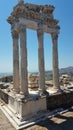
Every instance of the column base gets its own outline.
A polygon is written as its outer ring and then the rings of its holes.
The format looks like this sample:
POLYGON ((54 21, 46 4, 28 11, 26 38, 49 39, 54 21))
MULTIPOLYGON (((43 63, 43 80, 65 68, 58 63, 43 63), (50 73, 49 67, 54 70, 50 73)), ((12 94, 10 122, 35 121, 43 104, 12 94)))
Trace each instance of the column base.
POLYGON ((29 97, 29 93, 28 92, 24 93, 20 91, 20 94, 22 98, 24 98, 29 97))
POLYGON ((40 96, 45 95, 46 96, 50 95, 49 94, 46 90, 38 89, 40 91, 38 92, 40 96))
POLYGON ((15 90, 17 89, 13 88, 12 91, 14 94, 19 94, 20 90, 15 90))
POLYGON ((15 93, 13 94, 17 94, 21 91, 19 89, 17 90, 13 88, 12 91, 15 93))
POLYGON ((50 90, 51 92, 52 93, 62 93, 63 91, 59 88, 57 88, 53 86, 54 87, 50 90))

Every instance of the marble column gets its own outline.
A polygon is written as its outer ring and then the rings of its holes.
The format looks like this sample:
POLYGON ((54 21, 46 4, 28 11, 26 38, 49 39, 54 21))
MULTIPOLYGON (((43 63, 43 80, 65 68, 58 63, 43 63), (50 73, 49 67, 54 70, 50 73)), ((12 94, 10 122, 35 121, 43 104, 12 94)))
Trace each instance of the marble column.
POLYGON ((20 47, 21 61, 21 66, 20 64, 21 70, 21 81, 20 94, 24 95, 25 96, 29 95, 28 94, 28 79, 27 66, 27 52, 26 39, 26 27, 22 26, 20 28, 20 47))
POLYGON ((44 53, 43 40, 44 35, 43 30, 44 29, 40 28, 37 30, 38 44, 38 61, 39 75, 39 93, 42 94, 45 92, 45 75, 44 62, 44 53))
POLYGON ((50 36, 52 36, 52 56, 53 70, 53 82, 54 88, 55 90, 59 90, 60 89, 59 82, 59 74, 58 61, 58 34, 54 33, 50 36))
POLYGON ((19 85, 20 87, 19 78, 19 49, 18 40, 19 36, 18 35, 18 31, 17 33, 14 29, 12 32, 13 44, 13 80, 14 90, 15 92, 19 92, 19 87, 20 89, 19 85))

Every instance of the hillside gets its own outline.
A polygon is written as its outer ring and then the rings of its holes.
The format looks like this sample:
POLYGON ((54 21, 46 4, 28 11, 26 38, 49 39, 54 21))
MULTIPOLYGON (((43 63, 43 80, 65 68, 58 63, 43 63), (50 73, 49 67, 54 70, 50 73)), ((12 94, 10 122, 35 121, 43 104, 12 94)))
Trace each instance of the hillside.
MULTIPOLYGON (((71 76, 72 78, 73 76, 73 67, 68 67, 66 68, 62 68, 59 70, 59 74, 62 75, 63 74, 67 74, 71 76)), ((52 71, 46 71, 45 74, 46 79, 48 80, 52 79, 52 71)))

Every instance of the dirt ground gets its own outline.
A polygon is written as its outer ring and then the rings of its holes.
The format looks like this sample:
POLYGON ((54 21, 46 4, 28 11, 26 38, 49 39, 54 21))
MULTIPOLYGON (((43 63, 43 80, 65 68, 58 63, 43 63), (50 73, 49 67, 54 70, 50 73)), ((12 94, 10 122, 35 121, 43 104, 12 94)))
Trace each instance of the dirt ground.
MULTIPOLYGON (((26 129, 22 129, 25 130, 73 130, 73 109, 71 109, 66 112, 62 114, 57 115, 51 118, 47 118, 46 121, 42 122, 31 127, 26 129)), ((16 130, 11 124, 9 121, 2 112, 0 109, 0 130, 16 130)))

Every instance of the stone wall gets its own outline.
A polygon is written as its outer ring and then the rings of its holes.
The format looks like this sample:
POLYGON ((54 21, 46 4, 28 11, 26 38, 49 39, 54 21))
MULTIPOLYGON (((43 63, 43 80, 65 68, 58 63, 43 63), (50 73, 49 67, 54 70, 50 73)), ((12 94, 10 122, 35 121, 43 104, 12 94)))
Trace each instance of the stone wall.
MULTIPOLYGON (((62 92, 64 93, 60 93, 53 95, 49 95, 46 99, 47 105, 47 109, 50 110, 57 109, 58 108, 62 108, 60 107, 64 108, 69 107, 73 105, 73 92, 62 92)), ((8 95, 4 92, 2 92, 4 91, 0 89, 0 97, 7 105, 8 103, 8 95)))
POLYGON ((39 76, 34 74, 30 74, 28 77, 28 82, 29 88, 33 88, 31 89, 35 88, 38 88, 39 86, 39 76))
POLYGON ((64 93, 55 94, 57 95, 52 95, 47 97, 47 109, 51 109, 49 110, 55 109, 61 107, 65 108, 66 107, 71 107, 69 106, 73 105, 73 92, 62 92, 64 93))
POLYGON ((8 95, 5 93, 0 89, 0 97, 7 105, 8 103, 8 95))

